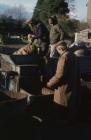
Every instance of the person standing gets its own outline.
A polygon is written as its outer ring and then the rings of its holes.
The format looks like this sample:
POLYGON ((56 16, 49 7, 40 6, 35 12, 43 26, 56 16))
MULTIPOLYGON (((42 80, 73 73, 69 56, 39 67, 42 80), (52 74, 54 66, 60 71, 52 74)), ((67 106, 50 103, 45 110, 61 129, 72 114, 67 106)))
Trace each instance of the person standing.
POLYGON ((56 71, 54 75, 47 83, 47 87, 50 88, 54 86, 55 84, 56 86, 56 87, 54 95, 54 103, 58 105, 59 107, 59 112, 61 111, 60 108, 61 107, 63 107, 70 110, 72 112, 76 112, 77 109, 79 104, 79 96, 80 98, 79 91, 80 83, 80 79, 79 64, 76 56, 75 55, 75 54, 69 52, 67 48, 67 44, 63 41, 59 41, 59 42, 56 47, 57 50, 59 54, 59 58, 58 61, 56 71))
POLYGON ((60 25, 58 23, 57 17, 55 16, 51 16, 48 18, 48 22, 50 26, 50 58, 53 58, 58 57, 57 52, 55 46, 56 48, 56 43, 60 41, 61 40, 63 40, 63 32, 60 25))

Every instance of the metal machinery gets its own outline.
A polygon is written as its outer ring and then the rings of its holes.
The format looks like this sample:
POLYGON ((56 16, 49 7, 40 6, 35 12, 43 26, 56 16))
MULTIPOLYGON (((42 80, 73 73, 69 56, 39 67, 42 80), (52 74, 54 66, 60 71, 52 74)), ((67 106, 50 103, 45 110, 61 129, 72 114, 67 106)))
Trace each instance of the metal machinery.
POLYGON ((2 51, 0 58, 1 56, 1 67, 0 71, 1 81, 1 88, 5 90, 16 92, 18 92, 21 88, 29 92, 29 93, 36 94, 40 93, 41 92, 41 88, 40 73, 40 61, 41 61, 39 56, 37 55, 33 55, 29 56, 27 55, 25 56, 21 55, 23 56, 16 55, 12 55, 4 54, 2 51))

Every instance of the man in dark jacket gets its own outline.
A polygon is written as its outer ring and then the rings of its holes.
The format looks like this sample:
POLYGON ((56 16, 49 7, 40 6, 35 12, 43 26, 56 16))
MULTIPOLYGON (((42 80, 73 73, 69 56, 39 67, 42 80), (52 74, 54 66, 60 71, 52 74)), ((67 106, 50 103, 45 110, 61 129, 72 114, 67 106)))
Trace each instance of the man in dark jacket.
POLYGON ((44 24, 40 21, 38 20, 32 19, 27 22, 27 23, 31 25, 32 34, 28 35, 30 37, 32 41, 31 45, 32 43, 32 46, 36 46, 38 49, 39 50, 40 50, 42 55, 45 55, 48 49, 49 41, 49 34, 47 29, 44 24))

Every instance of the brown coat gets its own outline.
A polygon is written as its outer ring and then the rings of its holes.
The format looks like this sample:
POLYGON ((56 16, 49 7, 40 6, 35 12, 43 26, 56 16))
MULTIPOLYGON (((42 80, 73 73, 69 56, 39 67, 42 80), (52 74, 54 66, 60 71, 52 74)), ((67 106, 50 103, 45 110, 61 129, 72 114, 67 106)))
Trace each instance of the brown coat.
POLYGON ((17 51, 12 54, 14 55, 28 55, 32 53, 33 51, 32 45, 29 44, 21 48, 17 51))
POLYGON ((80 77, 79 76, 79 68, 77 59, 75 55, 70 53, 68 51, 66 52, 59 58, 56 71, 55 75, 49 80, 50 85, 52 86, 58 83, 58 87, 55 91, 54 96, 54 102, 55 102, 60 105, 67 106, 68 108, 68 106, 72 108, 75 107, 75 106, 77 102, 77 97, 79 86, 80 77))

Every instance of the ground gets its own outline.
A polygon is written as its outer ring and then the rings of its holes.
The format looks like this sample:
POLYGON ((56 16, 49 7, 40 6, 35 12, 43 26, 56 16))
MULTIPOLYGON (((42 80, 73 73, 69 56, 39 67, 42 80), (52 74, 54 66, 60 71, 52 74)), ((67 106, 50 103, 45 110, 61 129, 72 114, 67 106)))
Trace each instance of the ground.
MULTIPOLYGON (((91 91, 88 91, 84 88, 82 91, 82 100, 83 98, 81 109, 79 113, 78 112, 79 116, 78 119, 74 120, 62 120, 58 119, 54 120, 52 116, 47 116, 46 112, 50 105, 50 102, 41 102, 42 103, 37 102, 37 104, 30 105, 30 107, 21 107, 21 103, 23 106, 24 102, 26 105, 26 98, 25 100, 17 101, 13 102, 6 98, 7 97, 2 96, 2 98, 0 101, 0 139, 3 140, 7 139, 8 140, 20 140, 24 139, 37 140, 59 140, 57 139, 68 140, 66 139, 75 140, 79 139, 82 140, 91 140, 91 96, 91 91), (34 109, 37 113, 32 114, 31 113, 34 109)), ((22 45, 5 45, 7 46, 2 46, 3 48, 5 47, 14 48, 16 49, 22 47, 22 45)))

